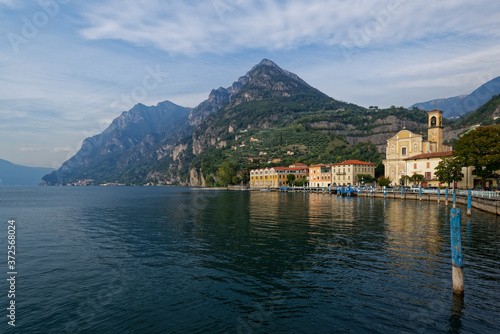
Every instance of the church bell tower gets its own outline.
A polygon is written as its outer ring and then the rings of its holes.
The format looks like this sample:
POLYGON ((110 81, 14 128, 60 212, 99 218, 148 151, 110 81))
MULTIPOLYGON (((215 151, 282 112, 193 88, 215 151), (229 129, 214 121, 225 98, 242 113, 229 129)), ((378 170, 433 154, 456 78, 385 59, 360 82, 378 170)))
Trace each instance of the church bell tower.
POLYGON ((443 111, 436 109, 428 112, 428 140, 436 143, 437 152, 441 152, 443 148, 443 132, 442 117, 443 111))

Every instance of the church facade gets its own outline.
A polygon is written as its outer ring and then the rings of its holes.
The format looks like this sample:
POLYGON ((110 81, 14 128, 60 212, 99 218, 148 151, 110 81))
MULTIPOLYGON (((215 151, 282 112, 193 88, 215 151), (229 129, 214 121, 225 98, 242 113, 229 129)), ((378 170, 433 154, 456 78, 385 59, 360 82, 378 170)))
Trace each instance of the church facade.
MULTIPOLYGON (((423 136, 404 129, 400 131, 394 136, 387 140, 386 158, 383 162, 385 169, 385 177, 389 177, 392 181, 391 185, 398 185, 402 176, 406 175, 410 176, 415 173, 409 170, 408 163, 409 158, 420 156, 433 153, 443 153, 452 151, 452 146, 443 144, 443 138, 442 111, 436 109, 428 112, 428 140, 424 140, 423 136)), ((442 156, 449 155, 446 153, 442 156)))

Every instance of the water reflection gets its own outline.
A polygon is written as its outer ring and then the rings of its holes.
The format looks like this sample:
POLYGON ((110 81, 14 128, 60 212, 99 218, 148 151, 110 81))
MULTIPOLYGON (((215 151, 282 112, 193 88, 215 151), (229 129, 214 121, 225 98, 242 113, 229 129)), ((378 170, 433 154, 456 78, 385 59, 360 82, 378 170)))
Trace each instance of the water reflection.
POLYGON ((456 333, 461 333, 462 327, 462 320, 464 305, 464 294, 457 294, 453 293, 452 302, 451 314, 449 320, 449 332, 456 333))

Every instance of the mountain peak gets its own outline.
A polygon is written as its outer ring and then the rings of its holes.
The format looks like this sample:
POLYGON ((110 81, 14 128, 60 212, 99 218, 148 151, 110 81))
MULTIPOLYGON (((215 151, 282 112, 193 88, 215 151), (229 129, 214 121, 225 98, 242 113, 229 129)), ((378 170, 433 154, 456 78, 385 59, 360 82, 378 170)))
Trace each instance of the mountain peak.
POLYGON ((265 67, 269 67, 276 70, 287 77, 300 82, 301 83, 306 85, 309 86, 308 84, 297 75, 293 73, 283 69, 274 62, 270 60, 265 58, 265 59, 261 60, 261 62, 256 65, 248 72, 246 76, 248 77, 252 77, 254 73, 258 72, 261 68, 265 67))
POLYGON ((239 104, 245 101, 258 100, 263 98, 263 93, 272 95, 268 97, 290 97, 298 90, 300 86, 312 89, 312 87, 295 74, 283 69, 269 59, 263 59, 249 71, 245 75, 241 77, 228 88, 221 88, 211 91, 208 99, 192 110, 189 119, 191 125, 198 125, 208 116, 217 112, 221 107, 225 103, 239 104), (245 95, 240 94, 243 90, 245 95))
POLYGON ((268 59, 264 58, 260 63, 254 66, 255 67, 264 65, 269 66, 270 66, 281 69, 276 63, 268 59))

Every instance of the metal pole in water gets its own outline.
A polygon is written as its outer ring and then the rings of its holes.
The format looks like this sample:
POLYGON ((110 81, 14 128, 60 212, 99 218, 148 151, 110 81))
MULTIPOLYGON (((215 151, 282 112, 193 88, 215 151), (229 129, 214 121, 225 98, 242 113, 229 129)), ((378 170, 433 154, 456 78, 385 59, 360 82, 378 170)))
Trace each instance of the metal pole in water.
POLYGON ((419 199, 421 202, 422 198, 422 188, 423 187, 419 186, 419 199))
POLYGON ((446 204, 447 206, 448 204, 448 199, 449 195, 448 192, 448 188, 446 188, 445 196, 446 198, 446 202, 445 200, 446 204))
POLYGON ((386 190, 386 186, 384 186, 383 190, 384 188, 384 198, 385 198, 387 194, 386 190))
POLYGON ((405 199, 404 198, 404 186, 402 186, 401 189, 401 200, 405 199))
POLYGON ((456 208, 456 193, 454 188, 453 191, 453 208, 456 208))
POLYGON ((437 198, 437 202, 440 203, 440 189, 438 186, 437 198))
POLYGON ((457 294, 463 294, 464 290, 463 262, 462 248, 461 233, 461 210, 458 208, 452 208, 451 211, 450 229, 451 239, 452 266, 453 292, 457 294))
POLYGON ((467 199, 467 215, 470 216, 471 216, 471 200, 472 202, 471 195, 471 190, 468 190, 467 199))

